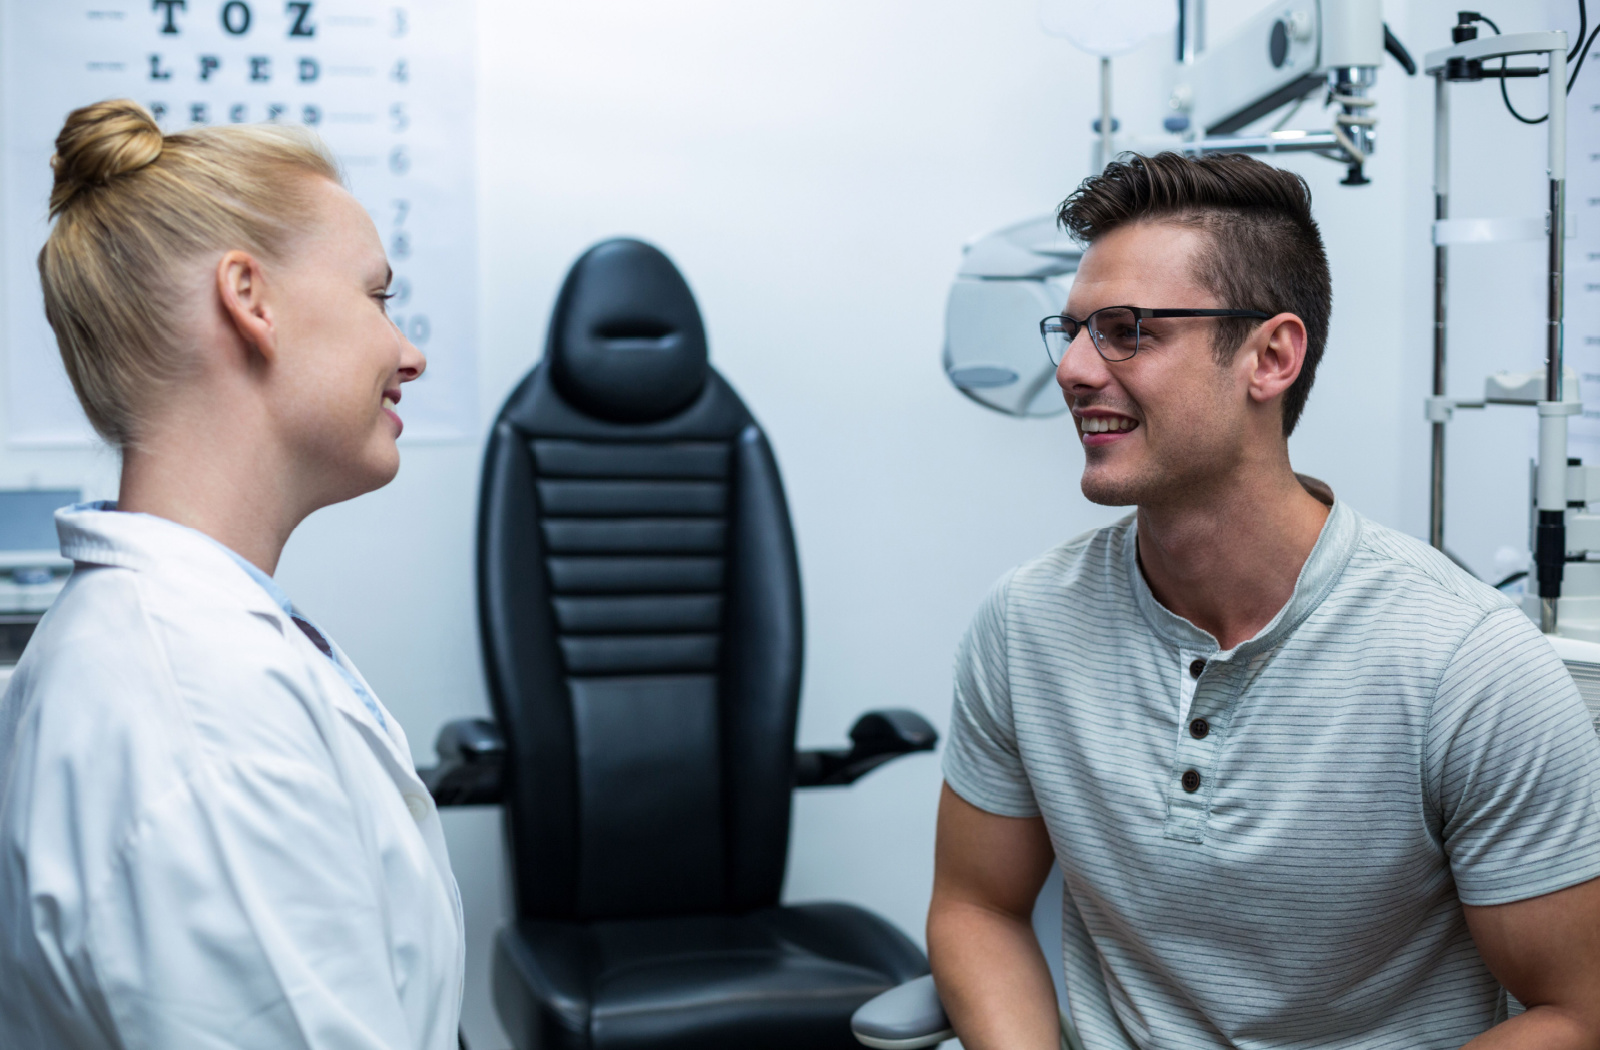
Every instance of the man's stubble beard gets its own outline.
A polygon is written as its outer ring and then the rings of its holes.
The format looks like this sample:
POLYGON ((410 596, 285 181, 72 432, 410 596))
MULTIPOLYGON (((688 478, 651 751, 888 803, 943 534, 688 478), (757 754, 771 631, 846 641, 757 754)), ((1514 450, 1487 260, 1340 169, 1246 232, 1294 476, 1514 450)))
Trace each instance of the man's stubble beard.
POLYGON ((1200 501, 1216 493, 1236 467, 1237 453, 1222 442, 1208 442, 1203 445, 1187 445, 1179 456, 1163 455, 1151 450, 1136 474, 1119 476, 1094 470, 1095 449, 1086 449, 1086 461, 1080 487, 1086 499, 1099 505, 1152 507, 1180 505, 1200 501))

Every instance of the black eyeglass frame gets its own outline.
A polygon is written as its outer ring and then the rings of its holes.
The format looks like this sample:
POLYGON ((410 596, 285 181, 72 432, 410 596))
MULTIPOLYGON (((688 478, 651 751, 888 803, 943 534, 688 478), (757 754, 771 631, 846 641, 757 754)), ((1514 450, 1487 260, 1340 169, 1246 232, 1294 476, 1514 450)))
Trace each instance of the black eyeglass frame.
MULTIPOLYGON (((1067 322, 1089 330, 1092 344, 1103 359, 1109 362, 1119 362, 1129 360, 1138 353, 1142 339, 1141 321, 1148 319, 1195 317, 1243 317, 1264 320, 1270 319, 1273 315, 1259 311, 1234 309, 1148 308, 1121 305, 1102 307, 1080 321, 1065 314, 1050 315, 1040 320, 1039 329, 1047 354, 1052 363, 1059 366, 1060 360, 1051 352, 1050 333, 1045 326, 1052 322, 1067 322), (1109 356, 1097 337, 1095 328, 1091 323, 1097 315, 1111 310, 1127 310, 1135 319, 1135 346, 1133 351, 1124 357, 1109 356)), ((1070 333, 1068 345, 1076 338, 1077 331, 1070 333)), ((1067 334, 1063 327, 1062 334, 1067 334)))

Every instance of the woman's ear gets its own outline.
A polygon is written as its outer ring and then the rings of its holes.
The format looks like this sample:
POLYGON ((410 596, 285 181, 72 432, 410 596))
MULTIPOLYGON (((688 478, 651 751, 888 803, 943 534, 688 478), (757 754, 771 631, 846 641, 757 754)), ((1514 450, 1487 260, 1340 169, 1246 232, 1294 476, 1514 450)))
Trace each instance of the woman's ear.
POLYGON ((232 250, 224 254, 217 265, 216 278, 219 301, 225 314, 243 345, 269 362, 277 355, 275 317, 268 301, 266 277, 259 260, 245 251, 232 250))
POLYGON ((1258 403, 1268 402, 1284 393, 1297 379, 1304 361, 1307 345, 1307 333, 1303 321, 1294 313, 1281 313, 1264 322, 1255 335, 1256 347, 1248 380, 1250 397, 1258 403))

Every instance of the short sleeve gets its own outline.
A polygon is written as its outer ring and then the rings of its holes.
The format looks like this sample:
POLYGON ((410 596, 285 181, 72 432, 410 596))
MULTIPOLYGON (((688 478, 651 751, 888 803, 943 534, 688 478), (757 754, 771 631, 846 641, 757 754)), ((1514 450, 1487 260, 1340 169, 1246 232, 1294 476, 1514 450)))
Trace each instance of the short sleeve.
POLYGON ((1570 674, 1550 645, 1520 611, 1504 605, 1488 613, 1461 644, 1441 679, 1430 722, 1425 763, 1438 828, 1463 904, 1477 906, 1513 902, 1553 892, 1600 876, 1600 741, 1570 674))
POLYGON ((1009 576, 996 585, 979 608, 957 651, 954 679, 954 696, 949 735, 943 759, 944 778, 953 790, 972 805, 999 816, 1032 817, 1040 812, 1018 748, 1010 700, 1005 614, 1009 576))

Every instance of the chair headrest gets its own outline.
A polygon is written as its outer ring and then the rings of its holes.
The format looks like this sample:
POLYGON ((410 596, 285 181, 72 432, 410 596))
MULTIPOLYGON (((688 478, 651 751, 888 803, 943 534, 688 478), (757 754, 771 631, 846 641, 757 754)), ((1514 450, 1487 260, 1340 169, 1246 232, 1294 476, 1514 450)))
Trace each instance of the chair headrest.
POLYGON ((704 388, 709 368, 705 334, 699 310, 686 281, 666 255, 651 245, 632 239, 613 239, 594 246, 574 264, 560 291, 550 326, 546 354, 555 388, 572 406, 589 415, 616 422, 648 422, 663 419, 686 407, 704 388))

